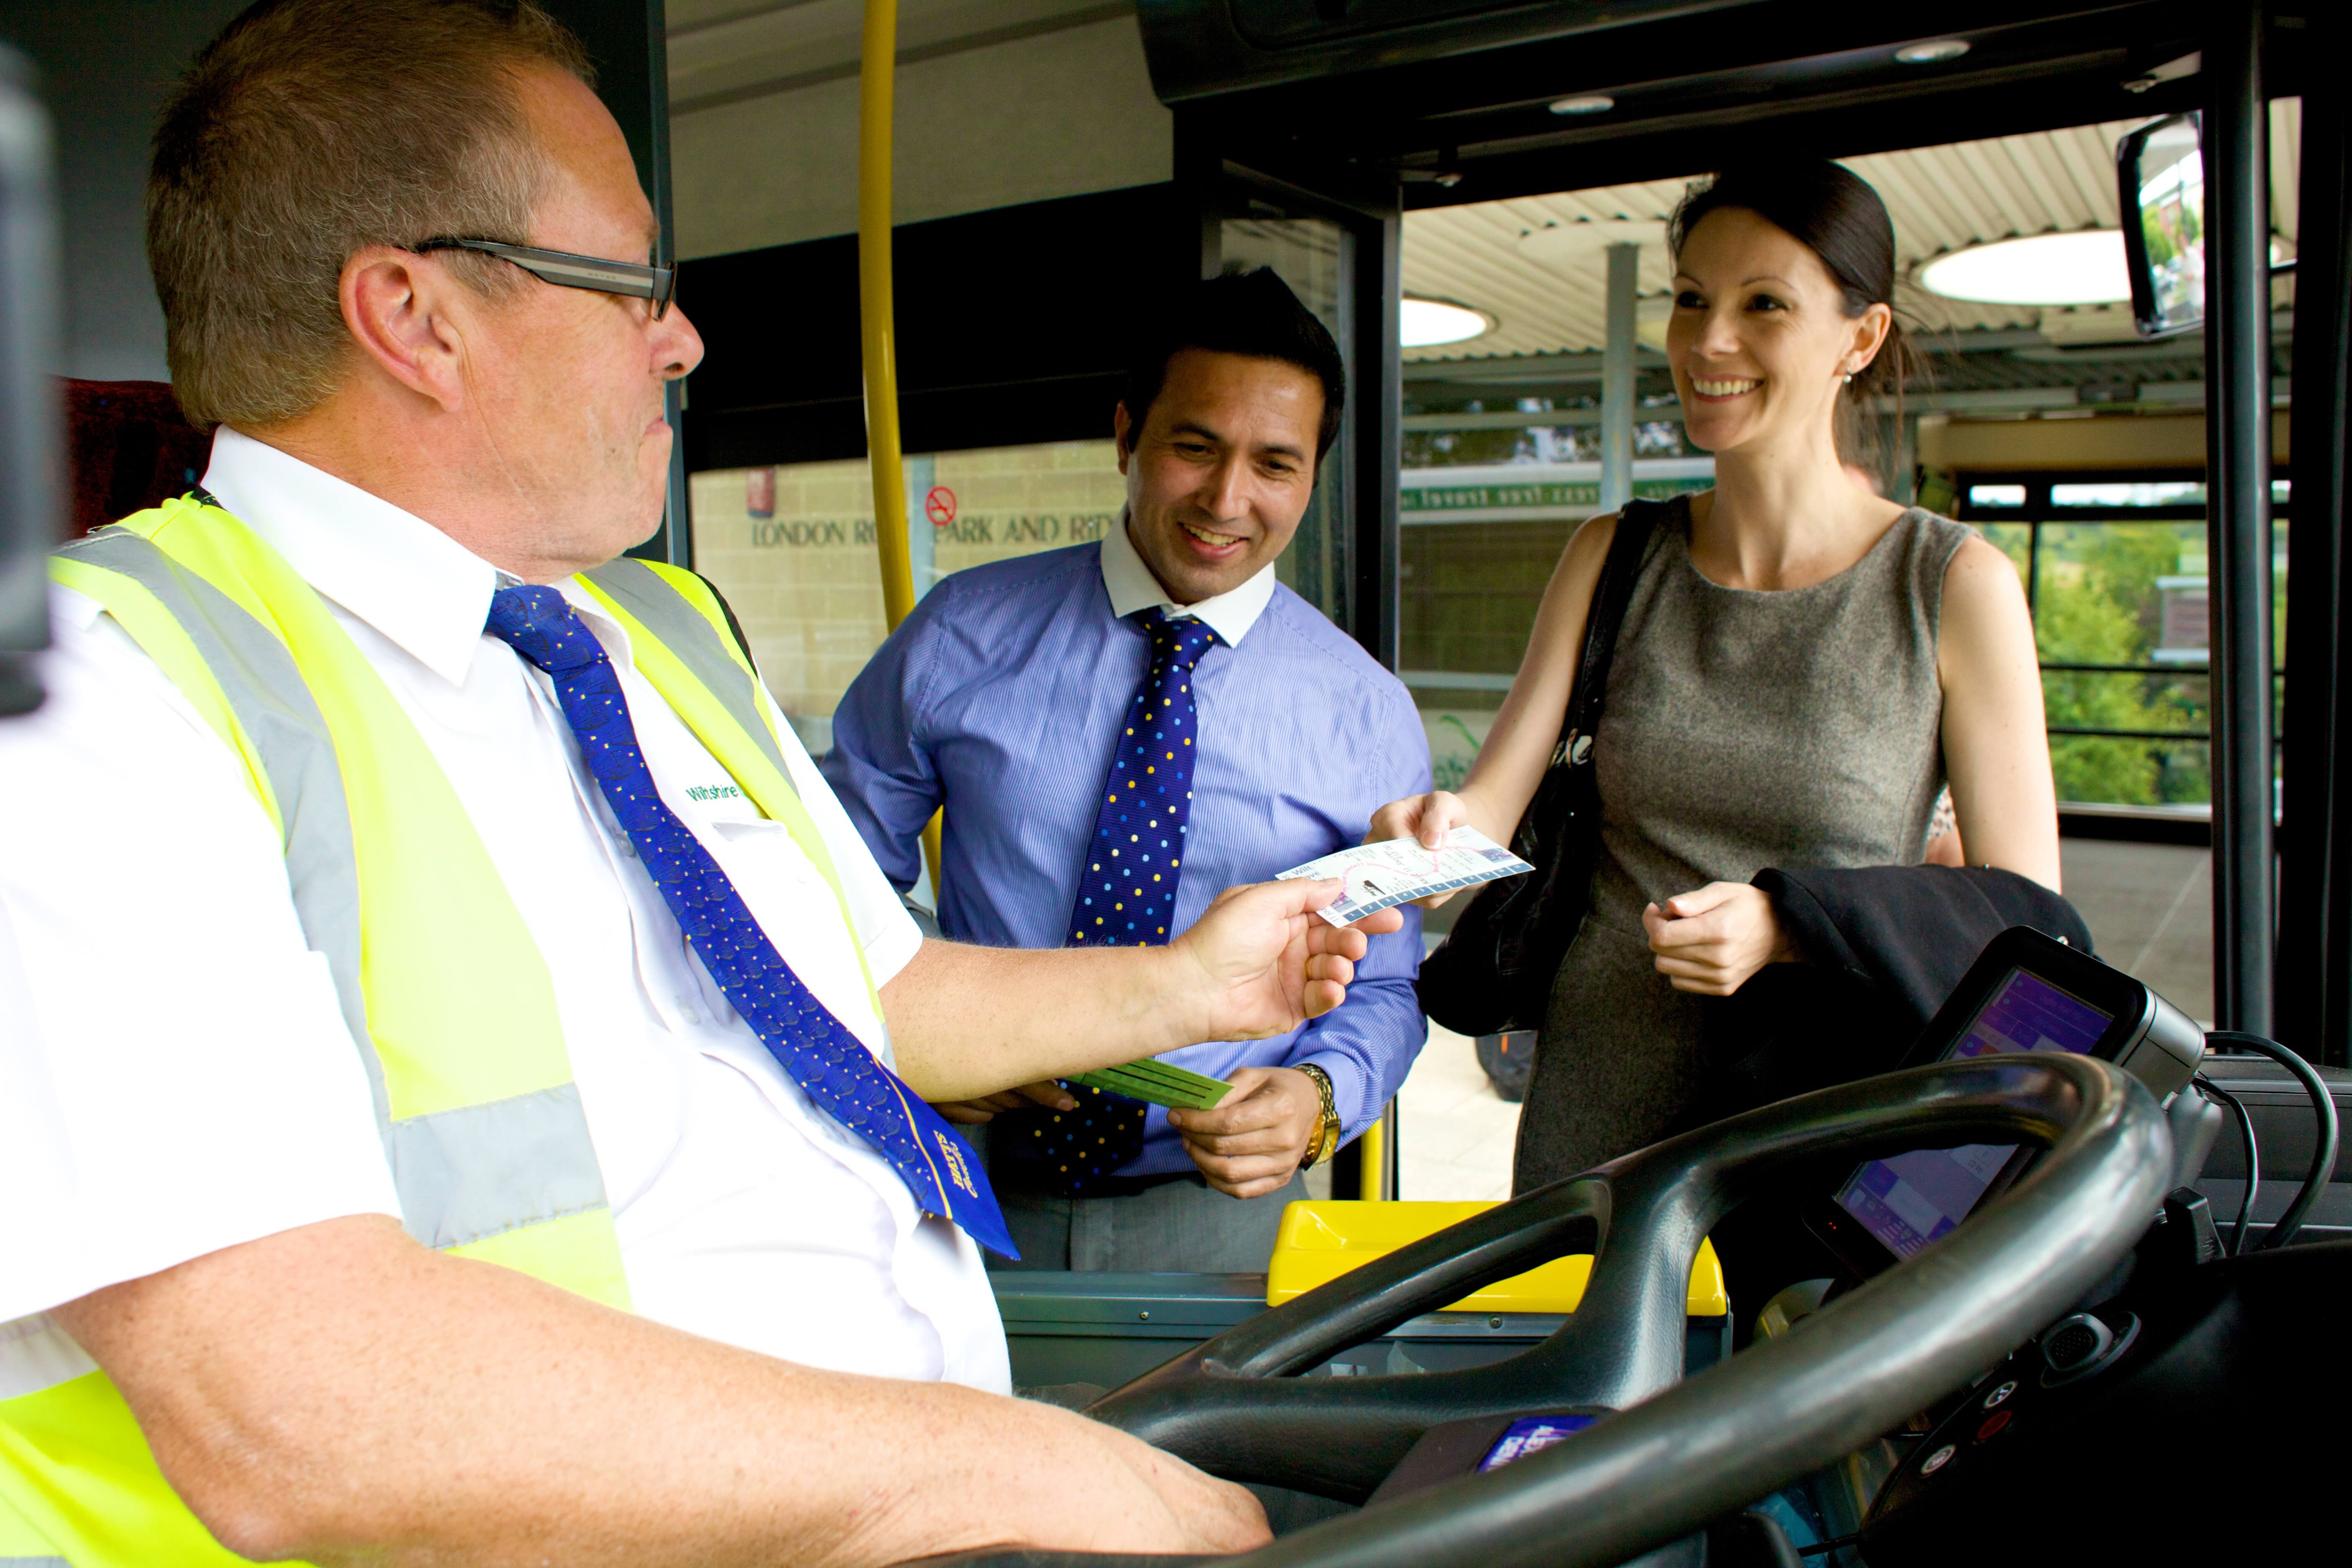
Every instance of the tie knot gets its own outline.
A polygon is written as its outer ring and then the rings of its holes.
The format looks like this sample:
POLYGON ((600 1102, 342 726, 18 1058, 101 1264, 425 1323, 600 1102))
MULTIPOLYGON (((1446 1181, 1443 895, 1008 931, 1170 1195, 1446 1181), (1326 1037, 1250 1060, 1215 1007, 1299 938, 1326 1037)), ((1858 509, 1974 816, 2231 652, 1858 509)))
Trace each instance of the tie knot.
POLYGON ((498 589, 494 594, 485 630, 510 646, 519 655, 552 676, 576 670, 607 658, 603 647, 557 589, 542 585, 519 585, 498 589))
POLYGON ((1215 631, 1195 616, 1171 617, 1160 607, 1156 606, 1143 613, 1142 623, 1150 639, 1155 656, 1171 657, 1186 670, 1194 668, 1209 647, 1223 641, 1215 631))

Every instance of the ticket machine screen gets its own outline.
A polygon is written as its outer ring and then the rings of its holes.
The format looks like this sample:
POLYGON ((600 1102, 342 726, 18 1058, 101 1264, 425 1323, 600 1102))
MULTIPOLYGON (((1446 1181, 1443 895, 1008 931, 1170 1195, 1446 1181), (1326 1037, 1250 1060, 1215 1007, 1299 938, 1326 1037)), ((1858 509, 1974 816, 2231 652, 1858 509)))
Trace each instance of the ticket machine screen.
MULTIPOLYGON (((1970 1145, 1950 1149, 1920 1151, 1863 1164, 1836 1195, 1837 1203, 1896 1258, 1908 1258, 1958 1226, 2015 1152, 2015 1146, 1970 1145)), ((2056 1050, 2089 1055, 2113 1022, 2113 1016, 2023 969, 2012 969, 1944 1059, 2019 1051, 2056 1050)))
POLYGON ((1579 1413, 1521 1418, 1513 1422, 1480 1461, 1476 1469, 1483 1474, 1544 1449, 1594 1424, 1600 1417, 1579 1413))

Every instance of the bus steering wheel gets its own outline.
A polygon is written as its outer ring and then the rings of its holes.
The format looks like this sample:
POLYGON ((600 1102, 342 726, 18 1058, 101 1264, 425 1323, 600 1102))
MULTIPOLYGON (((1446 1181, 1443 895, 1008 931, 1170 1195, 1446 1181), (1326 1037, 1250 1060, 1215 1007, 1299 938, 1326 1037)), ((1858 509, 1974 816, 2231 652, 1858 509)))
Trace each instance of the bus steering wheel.
MULTIPOLYGON (((1487 1474, 1474 1474, 1302 1531, 1220 1563, 1223 1568, 1598 1568, 1670 1543, 1860 1447, 1992 1365, 2063 1312, 2127 1253, 2158 1209, 2172 1165, 2167 1121, 2139 1083, 2102 1060, 2049 1052, 1941 1063, 1817 1091, 1680 1136, 1523 1196, 1382 1258, 1229 1331, 1101 1399, 1087 1412, 1218 1474, 1361 1502, 1431 1426, 1455 1419, 1601 1405, 1619 1412, 1571 1439, 1487 1474), (2037 1144, 2049 1150, 2024 1178, 1936 1245, 1804 1321, 1798 1330, 1681 1382, 1687 1273, 1701 1237, 1748 1195, 1823 1163, 1974 1142, 2037 1144), (1340 1351, 1552 1258, 1587 1248, 1596 1260, 1580 1308, 1545 1342, 1507 1362, 1466 1371, 1349 1379, 1297 1377, 1340 1351)), ((1082 1564, 1100 1558, 1029 1552, 972 1554, 956 1561, 1082 1564)))

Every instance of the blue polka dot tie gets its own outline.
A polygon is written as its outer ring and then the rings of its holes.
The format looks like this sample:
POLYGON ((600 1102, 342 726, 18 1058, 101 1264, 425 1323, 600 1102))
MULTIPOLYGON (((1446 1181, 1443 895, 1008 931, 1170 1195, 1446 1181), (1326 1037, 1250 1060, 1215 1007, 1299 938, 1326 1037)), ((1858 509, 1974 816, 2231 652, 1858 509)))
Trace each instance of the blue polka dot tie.
POLYGON ((877 1060, 796 977, 709 853, 660 798, 643 757, 618 676, 602 646, 557 590, 546 586, 516 586, 496 592, 486 629, 550 676, 587 766, 694 951, 726 996, 783 1069, 824 1111, 873 1146, 890 1164, 924 1211, 950 1218, 980 1243, 1009 1258, 1018 1258, 992 1189, 971 1151, 931 1108, 877 1060))
MULTIPOLYGON (((1066 947, 1160 945, 1171 939, 1192 798, 1198 723, 1192 673, 1209 648, 1222 641, 1212 628, 1194 618, 1170 619, 1157 606, 1138 616, 1150 641, 1150 667, 1126 716, 1100 799, 1066 947)), ((1079 1103, 1074 1112, 1024 1112, 1010 1120, 1007 1152, 1016 1159, 1038 1162, 1047 1186, 1075 1197, 1137 1156, 1143 1144, 1148 1107, 1142 1101, 1081 1085, 1066 1085, 1079 1103)))

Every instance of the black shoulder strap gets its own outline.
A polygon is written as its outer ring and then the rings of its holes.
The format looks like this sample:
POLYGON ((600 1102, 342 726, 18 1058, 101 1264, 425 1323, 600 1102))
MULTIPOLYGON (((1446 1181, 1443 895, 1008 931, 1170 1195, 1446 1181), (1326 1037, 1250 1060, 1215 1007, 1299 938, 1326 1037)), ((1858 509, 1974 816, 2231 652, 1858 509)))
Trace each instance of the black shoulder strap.
POLYGON ((1664 502, 1632 499, 1621 509, 1613 535, 1590 605, 1581 658, 1551 765, 1581 766, 1588 759, 1601 715, 1607 681, 1619 631, 1651 539, 1665 510, 1664 502))
POLYGON ((709 589, 714 600, 720 609, 732 637, 756 678, 758 674, 756 661, 747 637, 731 606, 718 587, 707 575, 696 572, 696 576, 709 589))

